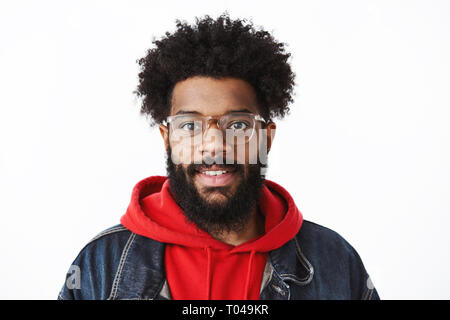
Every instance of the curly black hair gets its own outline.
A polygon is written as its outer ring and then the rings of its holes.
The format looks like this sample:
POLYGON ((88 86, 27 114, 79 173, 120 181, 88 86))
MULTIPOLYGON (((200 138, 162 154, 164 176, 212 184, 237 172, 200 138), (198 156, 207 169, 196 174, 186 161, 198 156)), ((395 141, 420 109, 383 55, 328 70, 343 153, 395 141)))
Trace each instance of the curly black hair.
POLYGON ((252 23, 244 19, 231 19, 226 11, 215 20, 208 15, 200 19, 195 17, 195 25, 190 25, 177 19, 176 24, 177 29, 173 34, 166 32, 164 37, 159 40, 153 39, 152 43, 157 47, 148 50, 146 56, 137 60, 141 69, 139 75, 139 85, 134 93, 143 100, 140 113, 153 119, 152 125, 163 122, 170 113, 172 92, 176 83, 194 76, 204 76, 218 79, 228 77, 241 79, 251 84, 255 91, 260 112, 266 120, 276 117, 283 118, 289 111, 288 104, 294 101, 292 99, 295 75, 287 61, 291 54, 285 52, 284 43, 277 42, 269 32, 260 29, 256 31, 252 23))

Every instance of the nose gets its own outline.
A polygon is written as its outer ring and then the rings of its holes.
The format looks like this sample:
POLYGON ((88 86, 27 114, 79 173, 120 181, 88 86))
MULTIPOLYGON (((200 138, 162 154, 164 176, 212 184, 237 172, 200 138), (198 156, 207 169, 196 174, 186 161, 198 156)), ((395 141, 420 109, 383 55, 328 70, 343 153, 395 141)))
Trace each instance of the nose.
MULTIPOLYGON (((222 131, 218 126, 217 121, 209 121, 204 130, 205 130, 202 137, 202 141, 198 149, 202 156, 202 159, 211 159, 208 161, 213 161, 217 164, 224 164, 224 153, 226 153, 225 138, 223 135, 222 131)), ((212 164, 211 162, 207 164, 212 164)))
POLYGON ((210 157, 215 157, 218 155, 223 153, 223 140, 224 142, 222 131, 216 127, 214 128, 209 127, 205 129, 200 146, 199 151, 201 151, 203 155, 207 155, 210 157))

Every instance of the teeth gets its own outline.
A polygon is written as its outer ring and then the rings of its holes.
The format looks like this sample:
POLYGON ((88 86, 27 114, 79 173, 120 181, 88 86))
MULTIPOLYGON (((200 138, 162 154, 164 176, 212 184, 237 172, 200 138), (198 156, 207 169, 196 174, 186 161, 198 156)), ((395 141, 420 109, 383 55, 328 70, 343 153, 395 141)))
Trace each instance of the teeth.
POLYGON ((217 171, 205 171, 202 173, 207 175, 214 176, 220 175, 226 173, 227 173, 227 171, 221 170, 217 171))

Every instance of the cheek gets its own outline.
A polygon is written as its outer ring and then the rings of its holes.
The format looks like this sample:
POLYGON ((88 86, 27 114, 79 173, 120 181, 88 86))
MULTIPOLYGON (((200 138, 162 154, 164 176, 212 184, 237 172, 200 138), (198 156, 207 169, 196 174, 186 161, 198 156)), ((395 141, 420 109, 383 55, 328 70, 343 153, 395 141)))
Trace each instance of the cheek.
POLYGON ((244 144, 236 145, 234 147, 234 159, 235 163, 240 164, 257 164, 258 162, 258 155, 259 151, 258 144, 258 139, 254 138, 251 138, 248 143, 244 144))
POLYGON ((184 174, 187 180, 189 180, 195 175, 194 172, 189 172, 189 171, 186 165, 179 165, 178 167, 180 171, 184 174))
POLYGON ((187 165, 193 163, 194 155, 193 148, 188 148, 184 143, 176 142, 171 142, 171 149, 172 147, 171 158, 172 162, 177 165, 187 165))

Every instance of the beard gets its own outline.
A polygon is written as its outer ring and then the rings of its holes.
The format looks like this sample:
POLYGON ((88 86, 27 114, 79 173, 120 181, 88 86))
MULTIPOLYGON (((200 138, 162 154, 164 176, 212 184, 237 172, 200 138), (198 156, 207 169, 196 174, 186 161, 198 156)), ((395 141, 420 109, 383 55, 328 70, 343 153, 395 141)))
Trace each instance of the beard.
POLYGON ((175 165, 172 161, 171 156, 172 152, 169 146, 167 153, 166 167, 169 180, 170 190, 174 199, 181 208, 187 220, 212 235, 218 235, 224 232, 239 232, 243 230, 250 218, 253 211, 257 206, 260 199, 265 178, 261 173, 262 166, 259 162, 256 164, 220 164, 221 167, 233 170, 235 174, 240 176, 240 181, 234 191, 230 190, 230 186, 206 187, 202 188, 202 192, 206 197, 201 195, 194 183, 194 178, 200 169, 205 169, 213 164, 209 161, 204 161, 209 164, 190 164, 185 168, 181 165, 175 165), (222 201, 213 201, 218 197, 211 196, 217 192, 221 194, 222 201))

